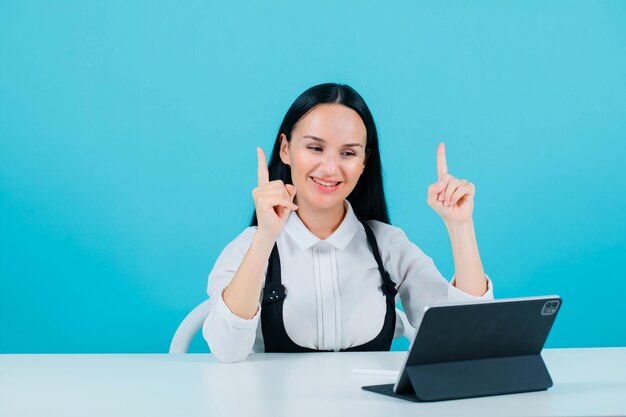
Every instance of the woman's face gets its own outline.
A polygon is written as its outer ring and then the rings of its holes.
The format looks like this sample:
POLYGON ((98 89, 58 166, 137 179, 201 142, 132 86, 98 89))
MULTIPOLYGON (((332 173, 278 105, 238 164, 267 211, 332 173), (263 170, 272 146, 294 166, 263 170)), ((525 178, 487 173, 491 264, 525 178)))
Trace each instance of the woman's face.
POLYGON ((287 142, 285 135, 281 135, 281 160, 291 167, 292 180, 297 191, 296 202, 300 207, 307 206, 318 209, 331 209, 343 204, 344 199, 351 193, 364 169, 366 158, 366 128, 358 113, 342 104, 320 104, 312 110, 296 123, 291 134, 291 141, 287 142))

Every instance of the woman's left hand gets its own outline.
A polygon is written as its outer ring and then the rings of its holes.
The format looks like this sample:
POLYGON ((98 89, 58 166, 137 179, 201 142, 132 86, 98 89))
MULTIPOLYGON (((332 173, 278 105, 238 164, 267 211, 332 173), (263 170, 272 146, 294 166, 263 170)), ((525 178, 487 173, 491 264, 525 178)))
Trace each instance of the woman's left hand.
POLYGON ((438 181, 429 186, 427 200, 428 205, 439 214, 447 225, 471 222, 474 204, 475 186, 466 180, 457 178, 448 174, 445 153, 445 147, 444 143, 440 143, 437 152, 437 161, 438 181))

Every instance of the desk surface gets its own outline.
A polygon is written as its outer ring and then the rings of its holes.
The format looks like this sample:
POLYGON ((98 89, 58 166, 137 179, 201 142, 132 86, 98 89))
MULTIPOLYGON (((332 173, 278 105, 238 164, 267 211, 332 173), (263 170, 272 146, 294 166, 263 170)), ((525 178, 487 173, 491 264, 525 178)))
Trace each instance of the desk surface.
POLYGON ((270 354, 252 354, 244 363, 222 364, 209 354, 169 355, 0 355, 0 416, 81 416, 183 416, 187 417, 230 416, 415 416, 419 415, 510 416, 571 416, 626 415, 626 348, 604 348, 600 349, 546 349, 542 354, 555 384, 547 391, 432 403, 413 403, 364 391, 360 386, 395 382, 391 377, 352 374, 352 369, 396 370, 401 366, 405 352, 270 354))

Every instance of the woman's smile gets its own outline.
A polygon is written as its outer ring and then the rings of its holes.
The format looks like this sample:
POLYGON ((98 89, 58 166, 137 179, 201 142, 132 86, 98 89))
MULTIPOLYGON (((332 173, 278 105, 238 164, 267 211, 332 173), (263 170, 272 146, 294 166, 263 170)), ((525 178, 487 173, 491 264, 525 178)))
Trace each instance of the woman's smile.
POLYGON ((326 193, 331 193, 335 191, 342 185, 342 181, 333 181, 312 176, 308 178, 310 178, 314 187, 321 192, 326 193))

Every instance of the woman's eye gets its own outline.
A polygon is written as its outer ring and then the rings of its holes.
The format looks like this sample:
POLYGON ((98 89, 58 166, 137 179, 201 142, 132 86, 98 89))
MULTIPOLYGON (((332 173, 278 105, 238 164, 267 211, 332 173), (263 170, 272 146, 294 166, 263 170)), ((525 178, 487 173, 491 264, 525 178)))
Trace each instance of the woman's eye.
POLYGON ((351 157, 357 155, 353 152, 344 152, 343 151, 342 156, 347 157, 351 157))
POLYGON ((313 151, 317 152, 323 150, 319 147, 313 146, 309 146, 311 147, 307 148, 313 151))

